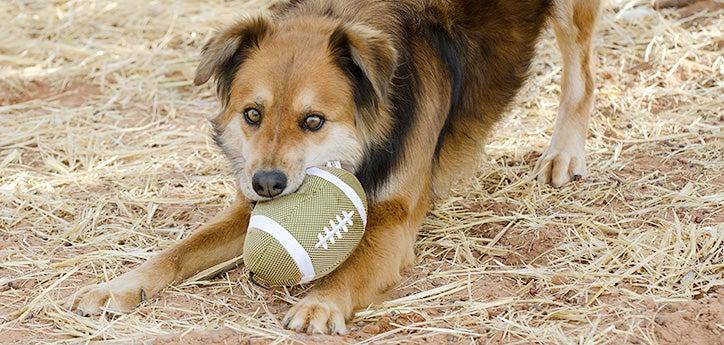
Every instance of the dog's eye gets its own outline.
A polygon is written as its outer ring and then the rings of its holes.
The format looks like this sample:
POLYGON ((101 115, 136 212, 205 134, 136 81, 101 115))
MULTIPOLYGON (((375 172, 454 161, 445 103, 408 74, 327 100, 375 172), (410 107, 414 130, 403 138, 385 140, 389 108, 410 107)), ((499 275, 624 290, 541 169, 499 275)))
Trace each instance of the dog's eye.
POLYGON ((257 126, 260 124, 261 118, 262 117, 261 113, 258 109, 254 108, 248 108, 243 111, 243 115, 245 120, 248 124, 253 126, 257 126))
POLYGON ((324 117, 314 114, 315 115, 310 115, 305 118, 302 123, 302 127, 305 129, 312 131, 317 131, 321 129, 325 121, 324 117))

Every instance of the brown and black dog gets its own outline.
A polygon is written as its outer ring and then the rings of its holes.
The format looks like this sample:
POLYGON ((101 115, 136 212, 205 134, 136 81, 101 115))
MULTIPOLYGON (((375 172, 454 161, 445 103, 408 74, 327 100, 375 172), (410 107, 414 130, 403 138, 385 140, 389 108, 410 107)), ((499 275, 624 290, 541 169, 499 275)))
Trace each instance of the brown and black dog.
POLYGON ((537 41, 547 22, 552 23, 563 58, 561 103, 552 141, 536 165, 539 181, 560 186, 585 174, 585 140, 593 99, 594 85, 591 62, 591 37, 600 6, 598 0, 413 0, 393 1, 292 0, 275 4, 266 12, 240 21, 218 34, 204 47, 194 83, 200 85, 214 77, 222 109, 212 120, 215 141, 229 158, 239 185, 238 200, 226 211, 187 238, 141 266, 106 283, 81 289, 74 304, 80 314, 94 314, 105 308, 125 313, 174 282, 179 282, 200 271, 236 257, 242 253, 251 202, 272 198, 295 191, 301 184, 305 168, 337 159, 357 176, 370 196, 369 226, 360 245, 340 268, 317 283, 288 313, 282 322, 292 330, 320 333, 346 333, 346 322, 356 308, 369 306, 380 292, 397 283, 402 268, 414 263, 414 238, 432 200, 444 194, 450 183, 475 169, 481 149, 492 126, 499 120, 525 80, 537 41))

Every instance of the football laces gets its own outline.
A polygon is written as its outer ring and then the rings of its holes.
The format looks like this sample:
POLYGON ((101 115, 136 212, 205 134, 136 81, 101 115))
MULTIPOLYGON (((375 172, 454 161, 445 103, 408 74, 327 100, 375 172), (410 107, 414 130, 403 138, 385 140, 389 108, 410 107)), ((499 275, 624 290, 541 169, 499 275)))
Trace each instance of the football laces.
POLYGON ((353 224, 352 217, 355 211, 342 211, 342 215, 336 215, 334 220, 330 220, 329 227, 325 226, 322 233, 318 233, 318 241, 315 245, 315 248, 319 249, 321 247, 328 250, 329 244, 335 244, 337 239, 342 239, 342 232, 348 232, 348 226, 353 224))

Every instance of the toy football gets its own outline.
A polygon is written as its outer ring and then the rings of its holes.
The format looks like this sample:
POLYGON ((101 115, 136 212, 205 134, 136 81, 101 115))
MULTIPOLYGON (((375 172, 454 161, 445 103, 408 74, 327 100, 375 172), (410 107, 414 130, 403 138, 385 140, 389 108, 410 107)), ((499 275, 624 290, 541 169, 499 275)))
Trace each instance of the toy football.
POLYGON ((252 212, 244 245, 244 263, 255 281, 271 286, 287 286, 305 283, 324 276, 331 272, 347 259, 362 238, 367 220, 367 201, 365 193, 360 183, 353 174, 336 167, 314 167, 306 170, 307 174, 301 186, 296 192, 279 198, 257 203, 252 212))

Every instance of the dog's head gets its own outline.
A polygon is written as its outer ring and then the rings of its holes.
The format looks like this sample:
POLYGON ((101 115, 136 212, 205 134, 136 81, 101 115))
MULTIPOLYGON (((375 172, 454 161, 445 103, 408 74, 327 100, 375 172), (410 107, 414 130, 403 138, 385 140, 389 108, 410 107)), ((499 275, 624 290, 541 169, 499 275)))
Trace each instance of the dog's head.
POLYGON ((335 160, 354 171, 359 165, 367 148, 385 136, 388 126, 383 117, 376 116, 383 110, 396 64, 396 52, 389 38, 380 32, 362 25, 347 24, 317 17, 278 21, 261 16, 243 20, 218 34, 204 46, 194 82, 200 86, 214 76, 222 110, 212 121, 215 131, 215 140, 230 160, 238 178, 241 191, 251 200, 263 200, 291 193, 300 186, 306 168, 335 160))

